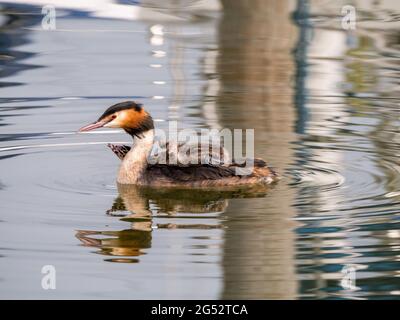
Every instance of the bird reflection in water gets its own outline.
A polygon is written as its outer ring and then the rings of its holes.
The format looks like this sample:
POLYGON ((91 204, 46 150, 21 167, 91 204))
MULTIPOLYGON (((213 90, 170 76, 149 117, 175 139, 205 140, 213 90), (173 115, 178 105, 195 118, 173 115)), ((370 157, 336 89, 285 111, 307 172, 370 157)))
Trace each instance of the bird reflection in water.
POLYGON ((152 245, 152 233, 160 229, 216 229, 223 228, 218 218, 215 224, 209 224, 210 214, 212 219, 225 211, 229 203, 229 199, 238 198, 249 198, 264 197, 272 186, 260 185, 241 187, 235 186, 222 189, 192 189, 170 188, 156 189, 152 188, 118 184, 119 196, 115 199, 113 204, 106 214, 131 224, 129 229, 117 231, 102 231, 78 230, 76 236, 84 246, 98 248, 97 253, 112 257, 104 261, 126 263, 139 263, 138 257, 146 253, 144 249, 149 249, 152 245), (185 218, 186 223, 160 223, 165 218, 185 218), (207 223, 198 223, 199 218, 207 219, 207 223))

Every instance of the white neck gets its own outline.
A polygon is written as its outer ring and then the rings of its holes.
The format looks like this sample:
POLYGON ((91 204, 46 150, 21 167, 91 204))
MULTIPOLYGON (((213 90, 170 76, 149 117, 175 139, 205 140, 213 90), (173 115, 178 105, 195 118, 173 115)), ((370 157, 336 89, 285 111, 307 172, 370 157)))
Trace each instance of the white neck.
POLYGON ((142 138, 135 138, 133 145, 131 149, 125 156, 121 164, 119 171, 117 182, 123 184, 139 184, 147 167, 147 158, 151 151, 153 145, 154 139, 154 130, 149 130, 144 132, 142 138))

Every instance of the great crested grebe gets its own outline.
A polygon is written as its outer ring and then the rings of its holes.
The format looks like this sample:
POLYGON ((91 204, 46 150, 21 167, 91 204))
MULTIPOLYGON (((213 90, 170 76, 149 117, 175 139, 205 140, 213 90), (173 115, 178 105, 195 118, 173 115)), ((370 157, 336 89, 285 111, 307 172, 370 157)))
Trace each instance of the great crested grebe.
MULTIPOLYGON (((178 161, 170 161, 164 164, 148 161, 152 153, 154 141, 154 123, 152 118, 141 105, 132 101, 126 101, 111 106, 103 113, 97 121, 81 128, 78 132, 84 132, 103 127, 112 128, 121 128, 133 138, 133 146, 117 145, 108 144, 112 151, 122 160, 116 182, 122 184, 157 186, 181 186, 204 187, 261 184, 269 184, 279 180, 279 176, 261 159, 254 159, 251 173, 244 175, 237 172, 247 164, 240 164, 228 160, 227 151, 223 148, 218 149, 222 160, 218 163, 211 161, 198 161, 198 164, 184 163, 179 162, 179 154, 176 154, 178 161)), ((174 152, 180 149, 173 148, 167 142, 165 151, 168 159, 172 159, 174 152)), ((217 154, 207 144, 207 157, 211 159, 217 154)), ((204 150, 202 144, 197 144, 196 147, 204 160, 204 150)))

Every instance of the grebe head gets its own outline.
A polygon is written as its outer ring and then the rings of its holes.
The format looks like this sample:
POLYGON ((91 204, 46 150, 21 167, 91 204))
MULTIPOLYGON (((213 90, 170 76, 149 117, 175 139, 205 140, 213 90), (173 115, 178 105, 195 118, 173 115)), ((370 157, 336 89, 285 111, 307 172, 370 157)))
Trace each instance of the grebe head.
POLYGON ((154 124, 152 118, 144 109, 141 104, 131 101, 126 101, 111 106, 103 113, 97 121, 79 129, 79 132, 91 131, 92 130, 103 127, 110 128, 123 128, 129 135, 140 137, 143 132, 154 129, 154 124))

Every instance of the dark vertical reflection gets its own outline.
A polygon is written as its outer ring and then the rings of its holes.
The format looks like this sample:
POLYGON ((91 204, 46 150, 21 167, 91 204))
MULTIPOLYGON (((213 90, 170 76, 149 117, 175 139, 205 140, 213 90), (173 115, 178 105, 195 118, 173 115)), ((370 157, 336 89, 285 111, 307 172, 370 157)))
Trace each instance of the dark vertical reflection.
MULTIPOLYGON (((292 54, 297 38, 297 31, 291 20, 290 1, 273 0, 233 1, 223 0, 223 15, 219 28, 219 55, 217 61, 217 69, 220 76, 220 88, 216 100, 218 117, 221 126, 231 128, 255 128, 255 154, 266 159, 280 172, 284 173, 293 161, 293 152, 290 144, 295 138, 296 111, 293 106, 293 87, 292 80, 295 74, 295 67, 292 54)), ((290 218, 296 214, 292 205, 294 194, 284 181, 267 198, 248 201, 236 201, 230 205, 227 215, 223 259, 224 284, 221 299, 248 298, 264 298, 291 299, 296 297, 297 287, 295 271, 295 236, 290 218)))
MULTIPOLYGON (((313 171, 312 183, 297 184, 298 195, 296 206, 303 225, 298 231, 298 271, 300 284, 299 297, 338 298, 392 297, 398 295, 396 276, 400 267, 397 262, 399 237, 398 226, 398 162, 393 156, 394 150, 398 149, 395 127, 398 121, 393 111, 397 110, 393 73, 387 70, 397 70, 393 63, 397 59, 385 58, 383 52, 392 52, 393 56, 399 56, 386 37, 392 32, 389 25, 376 20, 374 32, 367 32, 361 24, 354 32, 342 30, 339 25, 330 29, 314 23, 311 30, 311 18, 307 9, 312 9, 313 16, 338 12, 340 8, 338 3, 321 6, 313 2, 312 8, 306 8, 306 1, 301 1, 294 18, 302 34, 312 33, 312 37, 300 36, 296 58, 299 71, 307 72, 307 77, 297 82, 297 91, 302 99, 296 99, 298 109, 307 111, 307 121, 300 132, 304 134, 299 141, 296 169, 304 176, 311 167, 313 171), (356 290, 345 290, 341 285, 343 266, 356 265, 356 290), (377 59, 369 59, 372 52, 377 59)), ((383 12, 376 8, 370 12, 382 14, 390 12, 389 6, 383 12)))
POLYGON ((309 21, 309 14, 310 6, 308 0, 299 0, 295 11, 292 16, 295 23, 298 27, 299 33, 296 49, 294 51, 294 56, 296 64, 296 73, 295 77, 296 81, 295 99, 295 103, 298 114, 298 117, 296 127, 296 132, 304 134, 307 117, 307 109, 305 105, 306 101, 305 102, 306 92, 305 83, 307 68, 307 48, 312 35, 311 23, 309 21))
MULTIPOLYGON (((19 10, 24 11, 25 6, 8 7, 7 5, 2 5, 0 8, 0 14, 3 18, 2 23, 0 26, 0 64, 1 68, 0 81, 0 88, 11 86, 23 85, 23 83, 4 81, 5 78, 13 76, 19 72, 40 67, 30 64, 24 63, 23 60, 34 57, 34 53, 13 49, 30 42, 28 37, 29 33, 22 29, 36 24, 40 18, 36 15, 18 15, 19 10)), ((6 98, 1 100, 7 102, 6 98)))

